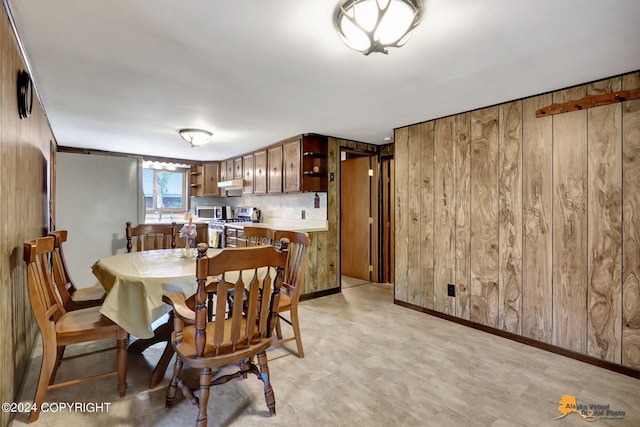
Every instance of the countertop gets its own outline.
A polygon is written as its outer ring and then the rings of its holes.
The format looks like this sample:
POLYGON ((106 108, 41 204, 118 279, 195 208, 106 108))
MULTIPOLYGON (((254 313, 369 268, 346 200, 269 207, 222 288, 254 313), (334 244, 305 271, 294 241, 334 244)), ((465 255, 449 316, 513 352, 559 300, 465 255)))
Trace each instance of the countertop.
POLYGON ((236 223, 228 223, 224 225, 228 227, 242 229, 246 226, 269 228, 277 230, 298 231, 309 232, 307 233, 327 231, 328 229, 327 221, 323 220, 301 220, 279 219, 267 219, 262 223, 254 223, 250 222, 236 223))
MULTIPOLYGON (((241 229, 247 226, 270 228, 278 230, 313 232, 320 232, 328 230, 328 224, 326 220, 304 220, 282 219, 272 218, 270 219, 265 219, 263 223, 242 222, 240 223, 226 223, 225 226, 235 228, 241 229)), ((173 221, 177 224, 184 224, 189 222, 188 220, 180 219, 174 219, 172 220, 163 218, 163 221, 153 220, 146 220, 145 223, 150 224, 165 224, 170 225, 173 221)), ((207 219, 197 219, 192 221, 195 224, 207 224, 211 221, 207 219)))

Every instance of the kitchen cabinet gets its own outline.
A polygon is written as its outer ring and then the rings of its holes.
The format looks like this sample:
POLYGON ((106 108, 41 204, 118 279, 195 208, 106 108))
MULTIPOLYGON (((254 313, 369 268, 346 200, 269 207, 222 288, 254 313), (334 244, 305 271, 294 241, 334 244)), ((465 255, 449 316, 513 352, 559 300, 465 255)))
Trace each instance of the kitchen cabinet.
POLYGON ((202 196, 207 197, 212 197, 219 196, 220 192, 218 187, 220 164, 217 162, 210 162, 208 163, 204 163, 202 167, 203 173, 203 191, 202 196))
POLYGON ((189 196, 202 197, 203 195, 203 169, 202 165, 190 165, 189 182, 189 196))
MULTIPOLYGON (((219 161, 219 182, 226 181, 227 171, 226 167, 226 163, 225 161, 221 161, 220 163, 219 161)), ((219 188, 219 196, 222 197, 226 197, 226 193, 223 189, 219 188)))
POLYGON ((328 164, 328 143, 327 138, 319 135, 303 135, 301 144, 302 158, 301 162, 302 182, 302 191, 307 192, 319 191, 326 192, 328 188, 327 170, 328 164))
POLYGON ((254 163, 253 168, 254 173, 253 176, 254 183, 253 188, 253 194, 267 194, 267 150, 262 150, 254 153, 253 158, 254 163))
POLYGON ((225 247, 231 248, 240 247, 245 247, 248 245, 248 241, 246 237, 242 228, 225 227, 225 247))
POLYGON ((226 173, 225 180, 230 180, 234 179, 234 159, 230 159, 226 160, 225 165, 226 173))
POLYGON ((269 171, 267 191, 269 194, 282 192, 282 175, 283 153, 283 148, 281 144, 268 149, 268 167, 269 171))
POLYGON ((233 179, 243 179, 243 170, 242 166, 243 160, 242 156, 237 158, 233 159, 233 179))
POLYGON ((294 138, 283 143, 283 160, 284 192, 310 192, 319 191, 326 192, 328 187, 327 172, 327 138, 319 135, 302 135, 302 136, 294 138))
POLYGON ((300 185, 301 181, 300 177, 300 168, 301 164, 300 151, 301 150, 300 137, 296 137, 283 143, 283 192, 298 192, 301 190, 300 185))
POLYGON ((243 194, 253 194, 254 190, 254 154, 242 156, 242 163, 244 172, 243 181, 243 194))

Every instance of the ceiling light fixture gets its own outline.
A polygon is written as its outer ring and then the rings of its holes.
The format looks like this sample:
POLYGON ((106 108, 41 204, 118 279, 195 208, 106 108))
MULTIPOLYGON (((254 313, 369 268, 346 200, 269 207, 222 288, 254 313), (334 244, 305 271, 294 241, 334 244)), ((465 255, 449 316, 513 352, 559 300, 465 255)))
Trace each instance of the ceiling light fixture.
POLYGON ((350 48, 361 52, 365 55, 375 52, 388 54, 387 47, 401 47, 407 42, 411 35, 412 30, 419 24, 419 16, 420 8, 416 0, 349 0, 337 9, 336 20, 337 30, 344 43, 350 48))
POLYGON ((179 135, 193 147, 200 146, 207 144, 212 136, 212 133, 208 131, 200 129, 182 129, 178 131, 179 135))

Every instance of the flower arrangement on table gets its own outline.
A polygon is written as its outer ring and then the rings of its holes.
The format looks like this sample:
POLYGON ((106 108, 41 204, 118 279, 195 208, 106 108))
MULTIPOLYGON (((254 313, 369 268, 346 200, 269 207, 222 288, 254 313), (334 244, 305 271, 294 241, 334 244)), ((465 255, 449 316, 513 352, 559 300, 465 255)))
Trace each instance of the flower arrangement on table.
POLYGON ((193 251, 191 249, 194 245, 194 241, 197 235, 196 227, 197 226, 193 225, 191 218, 189 224, 184 224, 180 230, 179 235, 180 238, 184 239, 185 245, 183 252, 183 256, 191 256, 193 251))

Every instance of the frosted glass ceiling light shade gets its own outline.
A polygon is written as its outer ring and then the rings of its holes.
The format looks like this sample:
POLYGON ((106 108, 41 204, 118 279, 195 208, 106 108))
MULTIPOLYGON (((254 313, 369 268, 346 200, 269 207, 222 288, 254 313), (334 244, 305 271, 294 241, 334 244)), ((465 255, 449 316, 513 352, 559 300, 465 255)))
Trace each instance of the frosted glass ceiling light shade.
POLYGON ((200 129, 182 129, 178 132, 180 136, 192 146, 201 146, 207 144, 210 140, 212 136, 212 133, 208 131, 200 129))
POLYGON ((399 47, 405 44, 411 36, 411 32, 419 23, 419 15, 420 9, 416 0, 349 0, 337 9, 336 20, 337 31, 344 43, 350 48, 361 52, 366 56, 373 52, 388 53, 387 47, 399 47))

